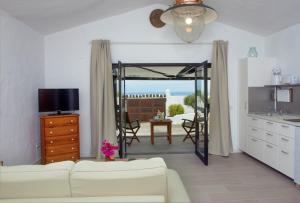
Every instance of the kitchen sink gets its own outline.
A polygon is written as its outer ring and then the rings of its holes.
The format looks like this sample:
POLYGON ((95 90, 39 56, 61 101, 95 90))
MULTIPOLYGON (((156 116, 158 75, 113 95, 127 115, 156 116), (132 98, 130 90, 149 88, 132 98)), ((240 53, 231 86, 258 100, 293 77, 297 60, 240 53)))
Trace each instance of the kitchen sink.
POLYGON ((300 122, 300 118, 298 119, 284 119, 285 121, 294 122, 300 122))

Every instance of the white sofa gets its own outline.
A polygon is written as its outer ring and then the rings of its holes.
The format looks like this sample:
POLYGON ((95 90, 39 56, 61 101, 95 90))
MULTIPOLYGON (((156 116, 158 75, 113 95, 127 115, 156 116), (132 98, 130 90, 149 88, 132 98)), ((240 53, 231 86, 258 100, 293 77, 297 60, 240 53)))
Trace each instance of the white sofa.
POLYGON ((186 203, 190 203, 190 200, 179 176, 174 170, 167 169, 165 162, 160 157, 146 160, 138 160, 127 162, 122 161, 110 162, 104 162, 82 161, 76 163, 69 161, 44 165, 15 166, 11 167, 0 167, 0 203, 31 203, 66 202, 70 203, 87 202, 133 202, 131 203, 140 202, 159 203, 163 202, 186 203))

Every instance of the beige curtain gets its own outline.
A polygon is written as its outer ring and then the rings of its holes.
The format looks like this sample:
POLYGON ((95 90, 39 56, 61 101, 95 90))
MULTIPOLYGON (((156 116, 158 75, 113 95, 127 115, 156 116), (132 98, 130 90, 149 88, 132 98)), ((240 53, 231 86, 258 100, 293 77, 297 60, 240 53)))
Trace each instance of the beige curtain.
POLYGON ((209 130, 210 134, 209 139, 209 153, 211 154, 223 156, 229 156, 232 151, 232 143, 230 123, 229 101, 228 88, 228 42, 222 41, 215 41, 213 44, 213 53, 211 83, 211 88, 210 121, 209 130))
POLYGON ((99 158, 101 157, 100 148, 101 144, 104 139, 108 139, 112 143, 117 143, 116 130, 113 87, 112 63, 111 58, 110 46, 110 42, 106 40, 95 40, 92 42, 91 59, 90 82, 91 112, 91 154, 99 158))

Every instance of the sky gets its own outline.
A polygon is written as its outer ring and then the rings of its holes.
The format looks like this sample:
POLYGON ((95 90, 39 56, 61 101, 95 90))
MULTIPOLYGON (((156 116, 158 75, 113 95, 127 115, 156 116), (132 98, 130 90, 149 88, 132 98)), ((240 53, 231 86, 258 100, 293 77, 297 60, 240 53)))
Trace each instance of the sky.
POLYGON ((135 81, 126 80, 126 93, 164 93, 166 89, 169 89, 171 93, 178 92, 183 93, 181 92, 193 93, 194 91, 195 82, 194 80, 188 81, 174 81, 176 80, 163 81, 159 80, 155 81, 146 80, 142 81, 141 80, 135 81))

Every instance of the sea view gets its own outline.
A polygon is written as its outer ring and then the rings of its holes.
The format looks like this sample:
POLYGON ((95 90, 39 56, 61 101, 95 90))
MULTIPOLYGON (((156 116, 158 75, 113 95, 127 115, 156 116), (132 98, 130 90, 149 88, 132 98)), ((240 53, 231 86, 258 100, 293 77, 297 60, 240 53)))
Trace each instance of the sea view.
POLYGON ((185 96, 190 95, 194 93, 194 88, 195 84, 194 81, 163 81, 158 80, 154 81, 126 81, 126 94, 129 95, 133 94, 146 95, 157 94, 162 95, 166 94, 166 91, 171 92, 169 93, 173 96, 185 96))

